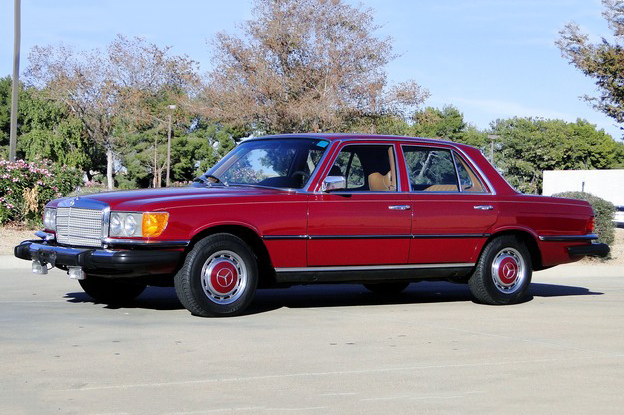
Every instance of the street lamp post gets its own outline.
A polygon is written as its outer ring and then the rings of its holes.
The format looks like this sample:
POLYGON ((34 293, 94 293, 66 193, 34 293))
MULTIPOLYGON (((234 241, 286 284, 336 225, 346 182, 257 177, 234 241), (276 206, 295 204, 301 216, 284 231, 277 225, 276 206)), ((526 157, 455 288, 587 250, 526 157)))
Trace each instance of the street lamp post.
POLYGON ((21 21, 21 0, 14 0, 14 46, 13 67, 12 90, 12 99, 10 121, 10 134, 9 157, 9 161, 15 161, 16 156, 17 126, 17 120, 19 89, 19 70, 20 48, 21 29, 20 25, 21 21))
POLYGON ((168 107, 170 111, 168 117, 168 131, 167 154, 167 161, 166 182, 166 186, 169 187, 170 185, 170 173, 171 151, 171 145, 172 123, 172 112, 176 109, 176 105, 169 105, 168 107))

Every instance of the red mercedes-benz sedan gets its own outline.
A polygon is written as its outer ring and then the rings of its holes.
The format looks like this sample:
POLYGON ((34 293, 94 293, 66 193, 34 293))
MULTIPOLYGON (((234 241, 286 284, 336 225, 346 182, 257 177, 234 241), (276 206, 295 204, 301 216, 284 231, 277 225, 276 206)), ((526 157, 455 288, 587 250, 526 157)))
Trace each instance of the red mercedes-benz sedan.
POLYGON ((15 248, 15 256, 32 261, 34 272, 47 273, 48 265, 67 270, 71 278, 77 279, 87 294, 99 301, 113 303, 133 300, 149 285, 173 285, 182 304, 196 316, 228 316, 242 313, 251 301, 257 288, 316 283, 362 283, 372 291, 387 294, 403 290, 412 281, 436 279, 467 283, 477 301, 488 304, 508 304, 520 301, 526 294, 533 271, 581 259, 584 255, 607 256, 610 247, 595 242, 593 208, 584 201, 520 194, 509 185, 476 148, 452 142, 406 137, 327 134, 297 134, 261 137, 244 141, 189 187, 114 192, 58 199, 48 203, 44 216, 45 229, 36 235, 42 240, 26 241, 15 248))

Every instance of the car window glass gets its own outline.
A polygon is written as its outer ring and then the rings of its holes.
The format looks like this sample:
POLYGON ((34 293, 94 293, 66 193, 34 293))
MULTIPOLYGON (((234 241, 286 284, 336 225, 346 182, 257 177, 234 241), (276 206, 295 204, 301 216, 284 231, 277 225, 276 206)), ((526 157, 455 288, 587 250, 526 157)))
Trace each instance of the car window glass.
POLYGON ((420 147, 408 146, 404 148, 405 158, 412 191, 441 192, 458 192, 457 174, 454 165, 452 156, 450 150, 420 147))
POLYGON ((331 176, 342 176, 346 178, 346 189, 353 191, 396 191, 396 174, 394 166, 394 152, 392 146, 382 145, 351 145, 343 148, 337 157, 328 175, 331 176))
POLYGON ((457 169, 459 176, 462 189, 463 192, 485 192, 485 188, 474 172, 459 155, 455 154, 455 158, 457 169))

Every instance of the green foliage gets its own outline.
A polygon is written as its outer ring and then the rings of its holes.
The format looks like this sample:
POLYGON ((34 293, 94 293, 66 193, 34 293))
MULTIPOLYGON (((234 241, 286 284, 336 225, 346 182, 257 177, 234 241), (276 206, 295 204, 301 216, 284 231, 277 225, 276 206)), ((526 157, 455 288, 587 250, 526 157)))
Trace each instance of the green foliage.
POLYGON ((599 237, 600 241, 609 245, 612 245, 615 239, 615 225, 612 220, 615 212, 615 207, 612 203, 605 200, 592 194, 583 192, 564 192, 562 193, 554 194, 555 197, 563 197, 587 201, 591 204, 595 215, 596 233, 599 237))
MULTIPOLYGON (((178 124, 174 126, 172 133, 171 154, 171 182, 189 182, 204 173, 233 148, 236 143, 229 129, 213 124, 209 124, 204 120, 189 117, 178 119, 178 124)), ((123 189, 142 188, 152 186, 155 170, 155 145, 156 147, 156 168, 159 172, 162 186, 164 183, 167 152, 167 132, 159 122, 154 122, 151 126, 146 126, 138 132, 128 133, 118 131, 119 136, 124 134, 127 145, 119 149, 118 155, 124 168, 116 176, 118 186, 123 189)))
POLYGON ((550 120, 531 118, 516 118, 497 120, 491 124, 492 133, 500 137, 496 142, 495 165, 502 170, 508 182, 524 193, 542 193, 542 170, 587 169, 606 169, 619 167, 624 161, 624 145, 617 142, 602 130, 596 130, 596 126, 581 119, 571 123, 560 120, 550 120))
POLYGON ((11 91, 12 86, 10 76, 0 78, 0 146, 6 146, 9 144, 10 126, 11 91))
MULTIPOLYGON (((87 173, 91 170, 102 168, 104 161, 104 155, 101 147, 96 146, 87 136, 83 123, 63 106, 42 97, 35 88, 20 88, 18 122, 17 157, 29 161, 46 159, 70 167, 75 167, 87 173)), ((10 122, 11 77, 0 78, 0 146, 8 146, 10 122)), ((1 154, 8 155, 8 150, 2 149, 1 154)))
POLYGON ((48 161, 28 163, 22 160, 11 162, 4 160, 0 160, 0 224, 11 222, 39 221, 42 215, 44 206, 49 200, 69 194, 82 182, 82 175, 80 171, 74 168, 69 168, 56 164, 52 164, 48 161))
POLYGON ((413 117, 414 122, 409 135, 424 137, 437 138, 449 140, 474 146, 483 150, 488 145, 487 133, 479 131, 476 127, 465 122, 462 114, 455 106, 445 106, 441 109, 429 107, 415 113, 413 117))
POLYGON ((583 98, 594 105, 594 107, 620 123, 624 123, 624 60, 623 56, 624 44, 624 2, 617 0, 601 0, 606 10, 603 15, 613 33, 610 40, 603 36, 600 42, 593 44, 589 42, 589 36, 581 31, 579 26, 574 23, 568 24, 560 33, 561 37, 556 43, 565 58, 573 65, 587 76, 594 78, 600 94, 599 97, 584 96, 583 98))

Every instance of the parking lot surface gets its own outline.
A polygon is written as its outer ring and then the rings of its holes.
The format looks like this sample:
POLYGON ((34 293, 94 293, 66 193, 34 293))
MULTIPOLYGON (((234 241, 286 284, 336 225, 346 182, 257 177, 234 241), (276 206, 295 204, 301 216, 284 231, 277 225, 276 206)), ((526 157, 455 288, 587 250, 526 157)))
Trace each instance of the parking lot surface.
POLYGON ((333 286, 323 285, 259 291, 247 315, 235 318, 205 319, 191 316, 177 300, 173 289, 148 288, 131 307, 113 308, 93 301, 58 269, 45 276, 30 274, 29 264, 6 261, 0 265, 0 414, 164 414, 549 414, 623 414, 624 408, 624 266, 567 265, 534 274, 530 300, 514 306, 491 307, 474 303, 466 286, 447 283, 423 282, 411 285, 403 294, 383 299, 356 285, 333 286))

